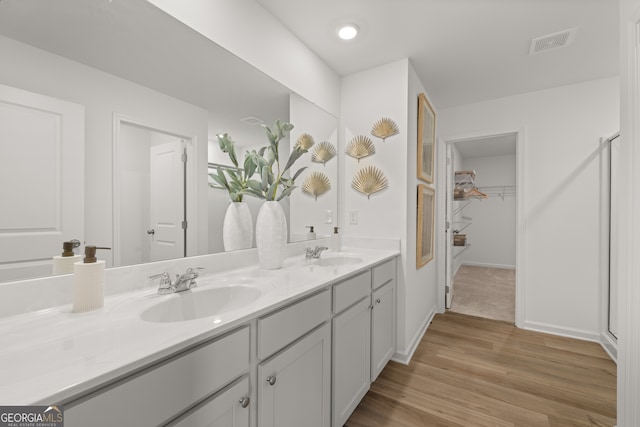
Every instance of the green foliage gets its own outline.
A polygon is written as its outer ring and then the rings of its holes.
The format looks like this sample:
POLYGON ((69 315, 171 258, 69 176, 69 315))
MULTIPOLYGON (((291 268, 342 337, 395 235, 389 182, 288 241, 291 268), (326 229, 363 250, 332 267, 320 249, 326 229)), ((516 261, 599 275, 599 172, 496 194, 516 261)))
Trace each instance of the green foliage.
POLYGON ((288 135, 294 126, 289 123, 276 120, 272 128, 263 124, 269 143, 266 147, 246 153, 242 167, 240 169, 235 150, 235 142, 226 133, 217 137, 221 151, 228 154, 231 161, 236 169, 222 167, 218 166, 215 173, 209 174, 214 181, 227 190, 232 201, 240 202, 245 194, 269 201, 280 200, 290 195, 295 188, 295 180, 307 167, 300 168, 291 176, 290 170, 298 159, 307 152, 311 145, 305 148, 298 143, 295 144, 283 169, 281 169, 279 155, 279 142, 288 135))
POLYGON ((279 151, 279 144, 281 140, 287 136, 294 126, 289 123, 276 120, 273 129, 263 124, 269 141, 269 145, 261 148, 257 151, 253 151, 247 155, 255 165, 255 170, 260 178, 260 180, 250 179, 247 182, 246 194, 269 201, 280 200, 290 195, 295 188, 295 179, 303 172, 306 167, 301 168, 294 173, 291 178, 289 171, 293 165, 310 147, 305 148, 296 143, 292 149, 289 158, 282 170, 280 166, 279 151), (278 195, 278 190, 281 186, 282 190, 278 195))
POLYGON ((239 166, 235 150, 235 143, 227 133, 223 135, 218 135, 217 138, 221 151, 228 154, 231 161, 236 169, 229 168, 225 168, 218 166, 215 173, 209 173, 209 176, 217 183, 226 189, 232 202, 241 202, 248 188, 247 184, 251 176, 253 176, 257 168, 257 163, 249 152, 245 157, 242 170, 239 166))

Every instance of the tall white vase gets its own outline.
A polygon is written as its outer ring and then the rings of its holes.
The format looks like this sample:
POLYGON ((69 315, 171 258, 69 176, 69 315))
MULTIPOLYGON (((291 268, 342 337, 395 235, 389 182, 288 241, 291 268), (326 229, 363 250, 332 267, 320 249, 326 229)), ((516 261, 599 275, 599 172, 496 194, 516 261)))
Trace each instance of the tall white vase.
POLYGON ((247 249, 252 247, 253 239, 253 224, 250 210, 246 202, 231 202, 228 207, 224 218, 223 227, 223 242, 225 251, 231 251, 241 249, 247 249))
POLYGON ((282 267, 285 256, 285 249, 287 238, 287 224, 285 214, 279 202, 275 201, 265 201, 261 207, 258 213, 256 225, 256 243, 258 252, 259 264, 262 269, 278 269, 282 267))

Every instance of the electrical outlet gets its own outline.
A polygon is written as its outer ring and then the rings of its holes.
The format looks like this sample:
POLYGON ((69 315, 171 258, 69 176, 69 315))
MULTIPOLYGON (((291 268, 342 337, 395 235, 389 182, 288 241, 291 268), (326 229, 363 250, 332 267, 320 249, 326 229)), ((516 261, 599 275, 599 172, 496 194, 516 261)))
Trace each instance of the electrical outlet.
POLYGON ((332 210, 330 209, 326 210, 325 211, 325 218, 324 223, 327 224, 332 224, 333 220, 332 210))
POLYGON ((350 224, 358 224, 358 211, 354 210, 353 211, 349 211, 349 220, 350 224))

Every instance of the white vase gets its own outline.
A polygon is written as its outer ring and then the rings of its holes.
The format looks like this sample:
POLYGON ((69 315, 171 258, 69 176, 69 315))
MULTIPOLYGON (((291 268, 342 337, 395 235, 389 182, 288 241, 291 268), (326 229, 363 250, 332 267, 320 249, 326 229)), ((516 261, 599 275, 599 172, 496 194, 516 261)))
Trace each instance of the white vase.
POLYGON ((247 249, 252 247, 253 239, 253 224, 250 210, 246 202, 231 202, 228 207, 224 218, 223 227, 223 242, 225 251, 231 251, 241 249, 247 249))
POLYGON ((282 267, 285 256, 285 249, 287 238, 287 223, 284 211, 278 201, 265 201, 261 207, 258 213, 256 225, 256 242, 260 268, 265 269, 278 269, 282 267))

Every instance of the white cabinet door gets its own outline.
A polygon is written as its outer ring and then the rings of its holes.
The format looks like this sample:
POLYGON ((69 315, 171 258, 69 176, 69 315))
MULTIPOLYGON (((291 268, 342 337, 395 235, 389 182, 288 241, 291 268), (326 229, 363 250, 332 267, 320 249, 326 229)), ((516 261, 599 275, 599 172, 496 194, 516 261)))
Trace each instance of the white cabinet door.
POLYGON ((249 427, 249 404, 251 403, 249 399, 249 377, 245 377, 235 384, 223 390, 184 415, 174 422, 169 424, 169 426, 185 427, 249 427))
POLYGON ((330 427, 330 382, 331 332, 329 324, 327 323, 258 366, 258 427, 330 427))
POLYGON ((333 380, 332 384, 333 400, 333 426, 343 426, 353 411, 369 389, 371 376, 370 367, 371 354, 370 349, 370 297, 367 297, 349 309, 334 317, 333 322, 333 380))
POLYGON ((374 292, 372 298, 372 315, 371 320, 372 324, 371 343, 372 348, 371 355, 371 381, 375 381, 382 370, 393 355, 395 351, 395 281, 394 279, 374 292))

